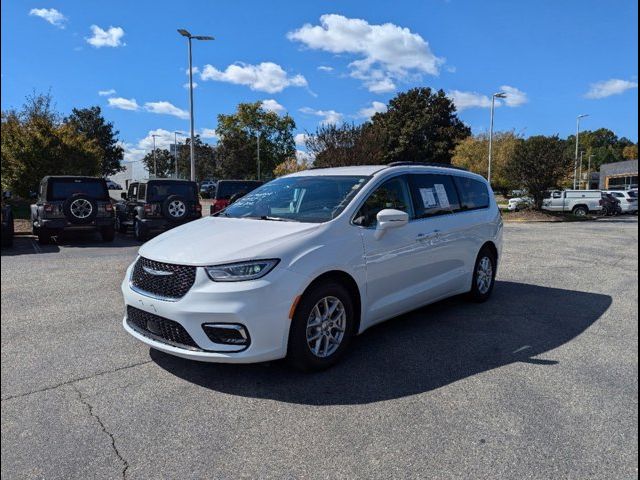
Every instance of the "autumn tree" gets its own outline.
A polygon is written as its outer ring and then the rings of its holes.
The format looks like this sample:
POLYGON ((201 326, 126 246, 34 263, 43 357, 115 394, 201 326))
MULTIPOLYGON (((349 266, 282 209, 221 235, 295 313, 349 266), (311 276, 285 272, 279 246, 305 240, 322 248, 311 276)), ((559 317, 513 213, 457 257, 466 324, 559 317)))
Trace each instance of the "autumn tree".
POLYGON ((638 144, 633 144, 635 145, 631 145, 624 147, 623 152, 623 158, 626 160, 637 160, 638 158, 638 144))

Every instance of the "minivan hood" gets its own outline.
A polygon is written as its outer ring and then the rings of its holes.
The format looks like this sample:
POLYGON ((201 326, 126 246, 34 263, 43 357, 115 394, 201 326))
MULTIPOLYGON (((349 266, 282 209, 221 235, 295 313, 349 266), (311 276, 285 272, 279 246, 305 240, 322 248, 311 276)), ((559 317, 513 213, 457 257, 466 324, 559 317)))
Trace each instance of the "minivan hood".
POLYGON ((139 250, 140 256, 161 262, 191 265, 210 265, 262 258, 281 258, 281 252, 286 251, 288 245, 298 237, 304 236, 318 229, 320 224, 217 217, 206 217, 172 229, 145 243, 139 250))

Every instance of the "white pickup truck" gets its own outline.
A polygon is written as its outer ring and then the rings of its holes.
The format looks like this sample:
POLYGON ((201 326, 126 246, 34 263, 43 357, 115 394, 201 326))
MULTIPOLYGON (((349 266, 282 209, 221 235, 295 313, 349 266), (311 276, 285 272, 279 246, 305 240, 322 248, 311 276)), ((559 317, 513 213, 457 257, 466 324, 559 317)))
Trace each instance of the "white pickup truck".
POLYGON ((546 192, 542 205, 542 209, 547 211, 572 213, 577 216, 585 216, 590 213, 600 213, 603 208, 601 204, 602 194, 601 190, 566 190, 562 191, 556 190, 546 192))

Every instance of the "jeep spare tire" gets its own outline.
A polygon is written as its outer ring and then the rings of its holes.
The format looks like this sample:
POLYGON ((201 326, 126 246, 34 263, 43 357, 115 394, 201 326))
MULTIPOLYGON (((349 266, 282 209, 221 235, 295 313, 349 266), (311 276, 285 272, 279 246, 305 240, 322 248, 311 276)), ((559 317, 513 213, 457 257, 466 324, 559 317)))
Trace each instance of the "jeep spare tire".
POLYGON ((65 201, 63 207, 63 212, 68 221, 75 224, 86 224, 92 222, 97 215, 98 211, 97 204, 95 200, 88 196, 83 194, 74 194, 65 201))
POLYGON ((179 222, 185 220, 187 216, 187 205, 186 200, 182 197, 178 195, 172 195, 165 199, 162 205, 162 212, 164 217, 170 221, 175 222, 179 222))

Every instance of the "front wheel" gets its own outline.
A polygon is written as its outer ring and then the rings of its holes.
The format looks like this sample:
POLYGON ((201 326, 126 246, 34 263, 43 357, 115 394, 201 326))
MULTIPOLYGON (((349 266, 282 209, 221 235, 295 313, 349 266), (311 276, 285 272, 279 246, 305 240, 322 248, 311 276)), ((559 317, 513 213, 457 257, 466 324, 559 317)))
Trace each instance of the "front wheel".
POLYGON ((355 322, 353 300, 345 287, 338 283, 330 282, 313 287, 303 295, 296 309, 292 322, 288 345, 288 360, 296 368, 303 371, 319 371, 330 367, 337 363, 346 350, 354 332, 355 322))
POLYGON ((475 264, 471 289, 469 293, 470 300, 480 303, 485 302, 491 296, 495 283, 496 268, 497 262, 496 257, 492 250, 488 248, 484 248, 478 255, 475 264))
POLYGON ((573 209, 572 213, 576 216, 580 217, 584 217, 588 215, 588 210, 586 207, 582 206, 578 206, 573 209))

